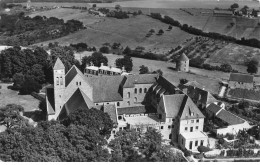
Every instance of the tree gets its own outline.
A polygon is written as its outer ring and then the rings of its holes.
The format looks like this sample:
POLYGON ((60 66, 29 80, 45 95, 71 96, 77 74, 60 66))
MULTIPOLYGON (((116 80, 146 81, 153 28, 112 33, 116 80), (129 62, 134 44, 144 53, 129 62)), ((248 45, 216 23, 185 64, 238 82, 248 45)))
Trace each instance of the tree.
POLYGON ((170 25, 169 24, 168 30, 172 30, 172 26, 170 25))
POLYGON ((130 56, 123 56, 125 57, 121 58, 116 59, 116 60, 115 64, 116 62, 116 67, 119 68, 125 67, 125 70, 128 72, 132 71, 133 64, 132 59, 130 56))
POLYGON ((115 8, 118 12, 119 11, 121 10, 121 6, 117 4, 116 6, 115 4, 115 8))
POLYGON ((108 60, 106 56, 105 56, 100 52, 94 52, 91 56, 87 56, 83 57, 81 62, 81 64, 82 62, 81 67, 82 72, 86 67, 87 63, 88 65, 92 62, 94 66, 96 66, 100 67, 102 62, 105 67, 108 63, 108 60))
POLYGON ((21 127, 26 125, 26 121, 20 114, 24 112, 24 108, 22 106, 14 104, 9 104, 2 108, 0 108, 0 125, 3 125, 8 129, 16 127, 21 127))
POLYGON ((35 81, 39 83, 39 84, 43 84, 45 81, 45 76, 43 70, 43 66, 39 64, 35 64, 35 66, 34 64, 29 72, 29 75, 33 76, 35 81))
POLYGON ((95 4, 93 4, 92 7, 95 8, 98 6, 95 4))
POLYGON ((123 54, 125 55, 129 55, 132 51, 128 46, 124 49, 123 54))
POLYGON ((100 52, 108 54, 109 52, 109 47, 105 46, 101 47, 99 50, 100 52))
POLYGON ((154 29, 150 29, 149 33, 150 32, 151 33, 155 33, 155 30, 154 29))
POLYGON ((189 81, 186 79, 180 79, 180 84, 182 84, 182 85, 187 83, 189 81))
POLYGON ((252 60, 248 62, 247 67, 247 72, 252 74, 256 74, 258 72, 258 68, 259 62, 257 59, 252 59, 252 60))
POLYGON ((221 67, 221 71, 226 72, 231 72, 233 70, 231 65, 226 63, 227 64, 221 64, 220 69, 221 67))
POLYGON ((239 8, 239 5, 236 3, 233 4, 229 7, 233 10, 239 8))
POLYGON ((141 65, 139 70, 139 74, 145 74, 149 73, 149 70, 147 66, 141 65))
POLYGON ((64 119, 63 124, 67 126, 70 125, 84 125, 86 128, 91 129, 92 129, 99 132, 100 135, 108 137, 110 136, 113 127, 113 123, 108 114, 94 108, 90 109, 85 109, 79 108, 68 116, 68 117, 64 119))
POLYGON ((25 79, 24 83, 23 83, 21 88, 19 92, 21 95, 25 95, 30 94, 33 92, 34 92, 38 93, 41 88, 42 88, 40 84, 35 80, 34 76, 29 75, 25 75, 25 79))
POLYGON ((160 69, 157 70, 152 72, 154 74, 158 74, 159 76, 163 76, 163 71, 160 69))
POLYGON ((21 89, 22 85, 24 82, 24 75, 21 73, 16 73, 13 77, 13 83, 14 81, 13 85, 13 89, 17 90, 21 89))
POLYGON ((161 28, 158 32, 158 35, 162 35, 164 32, 161 28))
POLYGON ((211 149, 205 146, 199 146, 198 149, 199 152, 201 153, 210 151, 211 149))

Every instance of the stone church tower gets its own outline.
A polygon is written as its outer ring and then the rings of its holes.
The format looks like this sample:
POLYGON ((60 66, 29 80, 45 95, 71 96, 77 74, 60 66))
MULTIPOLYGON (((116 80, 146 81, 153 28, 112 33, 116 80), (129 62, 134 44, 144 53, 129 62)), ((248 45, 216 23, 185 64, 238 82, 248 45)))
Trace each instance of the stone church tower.
POLYGON ((58 57, 56 61, 56 62, 53 68, 54 76, 54 91, 55 109, 55 115, 56 115, 60 114, 61 108, 62 110, 63 102, 63 98, 65 87, 65 67, 62 62, 58 57))

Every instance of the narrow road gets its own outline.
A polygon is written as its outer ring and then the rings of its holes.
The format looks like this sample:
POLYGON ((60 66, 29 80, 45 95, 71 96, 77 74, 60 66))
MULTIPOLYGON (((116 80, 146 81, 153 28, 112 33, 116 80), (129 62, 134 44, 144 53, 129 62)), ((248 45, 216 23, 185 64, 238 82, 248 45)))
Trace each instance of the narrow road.
POLYGON ((251 158, 225 158, 221 159, 223 158, 209 159, 204 158, 200 161, 205 162, 211 162, 215 161, 220 162, 227 162, 242 161, 248 161, 252 160, 256 162, 260 162, 260 157, 255 157, 251 158))

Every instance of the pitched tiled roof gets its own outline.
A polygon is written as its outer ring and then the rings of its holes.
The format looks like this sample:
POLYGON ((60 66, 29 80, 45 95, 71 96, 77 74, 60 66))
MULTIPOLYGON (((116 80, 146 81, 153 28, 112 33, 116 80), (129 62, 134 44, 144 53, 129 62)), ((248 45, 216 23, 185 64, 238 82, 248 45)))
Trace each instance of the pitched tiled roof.
POLYGON ((144 74, 140 75, 125 75, 125 79, 126 78, 124 83, 123 86, 125 88, 130 88, 134 87, 134 84, 152 84, 156 82, 156 80, 157 74, 144 74))
POLYGON ((90 83, 93 88, 93 102, 97 103, 100 102, 105 102, 118 101, 122 101, 123 99, 120 93, 119 92, 119 87, 122 81, 123 77, 123 76, 118 75, 120 76, 110 76, 92 77, 85 77, 85 80, 90 83))
POLYGON ((114 123, 117 123, 117 114, 116 110, 117 112, 116 107, 113 103, 113 105, 108 104, 110 105, 104 105, 104 112, 109 114, 109 115, 111 119, 114 123))
POLYGON ((78 73, 83 79, 85 77, 79 69, 74 65, 72 67, 67 73, 65 77, 65 82, 66 88, 68 86, 70 82, 74 79, 74 78, 78 73))
POLYGON ((151 113, 156 113, 157 111, 156 109, 151 106, 137 106, 133 107, 129 107, 121 108, 117 108, 118 115, 129 114, 136 114, 151 113))
POLYGON ((88 97, 78 88, 73 94, 70 98, 66 103, 65 106, 67 113, 68 114, 69 114, 74 111, 78 109, 78 108, 82 108, 89 109, 93 107, 94 107, 94 105, 88 97))
POLYGON ((176 86, 174 85, 169 81, 165 78, 161 76, 159 76, 159 79, 158 77, 157 82, 161 87, 162 88, 166 90, 165 94, 169 94, 167 95, 171 94, 175 94, 176 86))
POLYGON ((221 110, 217 115, 216 117, 217 117, 222 120, 229 124, 229 125, 233 125, 240 124, 244 123, 245 121, 232 113, 225 110, 221 110))
POLYGON ((205 117, 198 108, 193 102, 186 94, 185 97, 183 99, 178 116, 179 116, 181 120, 190 119, 199 118, 203 118, 205 117))
POLYGON ((247 83, 253 83, 254 76, 246 74, 235 73, 231 73, 230 76, 229 81, 233 81, 247 83))
POLYGON ((207 105, 208 104, 213 103, 217 101, 208 91, 195 87, 191 86, 188 86, 187 91, 188 96, 194 101, 195 101, 195 102, 199 100, 203 103, 207 105))
POLYGON ((178 61, 189 61, 189 59, 183 52, 183 55, 182 53, 178 59, 178 61))
POLYGON ((219 112, 222 108, 221 107, 213 103, 211 103, 206 109, 206 110, 211 112, 215 114, 216 116, 217 112, 219 112))
POLYGON ((53 70, 65 69, 65 67, 63 63, 62 62, 59 57, 58 57, 53 68, 53 70))
POLYGON ((164 105, 166 116, 167 117, 174 118, 178 115, 179 111, 181 108, 185 95, 183 94, 176 94, 172 95, 165 95, 162 97, 164 105))
POLYGON ((49 108, 48 109, 48 114, 55 114, 55 110, 54 97, 54 88, 46 88, 46 92, 47 102, 49 108))

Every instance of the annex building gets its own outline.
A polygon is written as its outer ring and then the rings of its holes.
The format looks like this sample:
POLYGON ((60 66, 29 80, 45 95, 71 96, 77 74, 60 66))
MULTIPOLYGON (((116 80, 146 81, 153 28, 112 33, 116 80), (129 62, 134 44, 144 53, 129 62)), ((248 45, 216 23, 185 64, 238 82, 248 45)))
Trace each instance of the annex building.
POLYGON ((54 85, 46 89, 47 115, 47 120, 60 120, 79 108, 84 108, 86 109, 95 108, 109 114, 114 123, 117 127, 112 132, 114 135, 118 130, 129 129, 134 129, 144 131, 150 128, 154 128, 160 131, 165 141, 171 141, 184 149, 192 150, 196 150, 199 145, 207 146, 208 140, 207 135, 203 132, 204 116, 190 97, 163 77, 156 74, 128 75, 114 75, 90 76, 84 75, 75 65, 65 74, 65 67, 58 57, 53 69, 54 79, 54 85))

